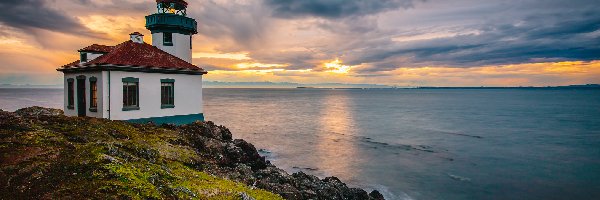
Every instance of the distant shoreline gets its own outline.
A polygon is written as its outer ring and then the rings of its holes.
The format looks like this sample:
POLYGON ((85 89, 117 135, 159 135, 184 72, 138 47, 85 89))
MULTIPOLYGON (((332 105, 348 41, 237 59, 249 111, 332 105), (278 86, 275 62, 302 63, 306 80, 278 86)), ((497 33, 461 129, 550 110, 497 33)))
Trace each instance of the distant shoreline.
MULTIPOLYGON (((600 89, 600 84, 587 84, 583 85, 554 86, 509 86, 505 87, 491 86, 467 87, 428 86, 404 87, 395 87, 391 86, 387 87, 326 87, 304 86, 275 87, 263 86, 250 86, 246 87, 239 85, 241 86, 222 87, 224 86, 204 86, 204 88, 211 89, 302 89, 304 90, 317 89, 321 90, 326 89, 349 89, 353 90, 376 89, 600 89)), ((5 85, 0 85, 0 89, 63 89, 63 87, 55 85, 15 85, 3 84, 5 85)))
POLYGON ((465 87, 423 87, 409 88, 412 89, 600 89, 600 85, 598 84, 589 84, 585 85, 580 85, 560 86, 543 86, 539 87, 535 86, 517 87, 465 87))

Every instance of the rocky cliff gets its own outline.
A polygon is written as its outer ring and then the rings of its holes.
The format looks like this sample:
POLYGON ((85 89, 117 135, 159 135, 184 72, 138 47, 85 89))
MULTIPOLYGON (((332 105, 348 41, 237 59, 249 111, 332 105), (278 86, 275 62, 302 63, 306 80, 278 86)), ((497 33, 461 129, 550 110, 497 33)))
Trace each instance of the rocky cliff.
POLYGON ((225 127, 216 125, 211 122, 199 122, 183 126, 138 124, 102 119, 69 117, 63 116, 61 110, 32 107, 12 112, 0 111, 0 199, 113 199, 117 198, 134 199, 355 199, 359 200, 384 199, 377 190, 370 193, 358 188, 349 188, 336 177, 328 177, 323 179, 300 172, 291 175, 273 165, 258 153, 253 145, 243 140, 233 138, 231 132, 225 127))

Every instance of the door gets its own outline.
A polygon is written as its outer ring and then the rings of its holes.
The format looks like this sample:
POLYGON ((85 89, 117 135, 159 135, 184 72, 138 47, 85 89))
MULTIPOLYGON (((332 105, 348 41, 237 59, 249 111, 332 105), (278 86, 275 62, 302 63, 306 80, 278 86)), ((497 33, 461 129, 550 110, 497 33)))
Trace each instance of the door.
POLYGON ((82 117, 85 116, 86 116, 86 98, 85 81, 85 77, 77 77, 77 108, 78 116, 82 117))

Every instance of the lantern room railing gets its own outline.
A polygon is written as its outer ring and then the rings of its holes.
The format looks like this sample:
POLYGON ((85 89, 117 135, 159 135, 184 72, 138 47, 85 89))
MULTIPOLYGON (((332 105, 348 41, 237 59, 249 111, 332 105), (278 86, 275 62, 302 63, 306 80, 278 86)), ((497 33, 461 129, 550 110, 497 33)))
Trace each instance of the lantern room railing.
POLYGON ((146 26, 149 30, 153 31, 175 30, 184 33, 197 33, 197 23, 194 19, 179 15, 167 14, 160 13, 146 16, 146 26))

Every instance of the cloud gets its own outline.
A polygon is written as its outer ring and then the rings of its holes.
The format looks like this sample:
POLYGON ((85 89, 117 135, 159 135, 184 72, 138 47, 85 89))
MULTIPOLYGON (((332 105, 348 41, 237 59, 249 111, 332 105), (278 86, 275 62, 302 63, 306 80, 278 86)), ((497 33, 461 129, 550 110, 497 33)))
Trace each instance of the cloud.
POLYGON ((0 3, 2 10, 0 13, 0 22, 6 25, 24 30, 41 29, 66 33, 71 33, 90 34, 90 32, 83 26, 74 17, 66 15, 65 12, 52 8, 48 5, 48 1, 36 0, 2 0, 0 3))
MULTIPOLYGON (((546 80, 569 84, 575 78, 564 76, 543 76, 536 74, 517 75, 513 73, 485 76, 470 70, 478 67, 548 62, 600 60, 600 4, 595 0, 514 0, 496 1, 462 0, 445 1, 439 0, 258 0, 189 0, 188 16, 197 20, 199 34, 194 36, 194 64, 219 72, 209 74, 213 79, 262 80, 323 82, 334 78, 339 82, 377 81, 407 83, 402 77, 413 77, 411 69, 419 69, 426 75, 414 76, 411 83, 419 83, 418 79, 429 80, 426 72, 441 73, 445 82, 421 82, 439 85, 447 85, 460 78, 452 79, 453 74, 468 73, 473 77, 459 77, 485 82, 483 78, 507 79, 512 78, 538 83, 546 80), (346 74, 331 74, 323 65, 337 59, 340 66, 351 66, 346 74), (237 66, 244 63, 257 64, 246 68, 237 66), (433 71, 422 69, 428 66, 437 66, 433 71)), ((1 0, 0 5, 4 9, 0 14, 0 60, 7 64, 1 69, 5 73, 29 73, 36 70, 52 71, 58 66, 77 58, 76 49, 95 43, 114 45, 128 39, 128 32, 137 31, 145 33, 144 16, 157 12, 153 0, 1 0)), ((531 65, 528 69, 541 68, 541 65, 531 65)))
POLYGON ((188 16, 198 20, 198 32, 203 38, 208 39, 215 43, 220 43, 216 50, 220 51, 237 52, 249 50, 253 50, 262 46, 268 41, 268 31, 272 26, 273 20, 268 17, 269 12, 263 5, 255 3, 250 3, 243 1, 229 1, 207 0, 200 0, 202 1, 189 2, 188 16))
POLYGON ((348 49, 347 62, 352 65, 361 64, 368 64, 372 67, 362 68, 363 72, 385 71, 408 66, 418 67, 429 65, 442 65, 452 67, 470 67, 474 66, 523 63, 545 60, 559 61, 564 60, 580 60, 587 61, 600 59, 600 14, 585 4, 569 5, 571 6, 546 8, 542 11, 533 10, 526 12, 527 8, 514 7, 509 10, 504 10, 500 13, 489 13, 487 20, 477 20, 466 25, 460 25, 456 27, 433 29, 429 32, 417 29, 415 34, 400 31, 400 35, 420 35, 423 37, 402 37, 410 39, 397 39, 388 33, 383 33, 383 38, 390 37, 391 41, 383 43, 379 40, 365 39, 348 49))
POLYGON ((274 9, 274 16, 284 18, 304 17, 308 16, 328 18, 340 18, 352 16, 361 16, 379 13, 385 11, 401 8, 408 8, 413 6, 412 0, 375 0, 377 1, 369 0, 265 0, 265 3, 274 9))
POLYGON ((420 67, 430 65, 453 67, 466 67, 548 61, 582 60, 587 61, 600 59, 600 15, 594 11, 598 4, 587 0, 577 0, 573 2, 530 0, 520 1, 486 2, 468 0, 446 1, 412 1, 308 0, 301 1, 279 0, 263 0, 264 5, 246 1, 227 2, 206 0, 201 3, 202 9, 190 8, 200 23, 202 36, 220 44, 213 49, 223 53, 245 51, 253 62, 286 64, 289 69, 309 69, 319 70, 323 61, 339 58, 347 65, 361 67, 354 69, 360 75, 370 76, 377 72, 393 70, 402 67, 420 67), (288 52, 281 49, 295 49, 288 52))

